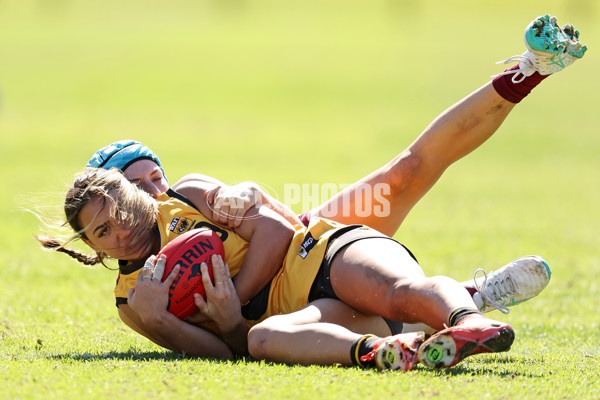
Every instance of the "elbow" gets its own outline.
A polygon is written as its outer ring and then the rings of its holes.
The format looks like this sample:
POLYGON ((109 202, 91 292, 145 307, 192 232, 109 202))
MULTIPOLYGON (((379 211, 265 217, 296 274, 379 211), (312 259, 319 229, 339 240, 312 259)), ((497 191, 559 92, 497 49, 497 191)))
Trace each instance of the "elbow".
POLYGON ((295 230, 293 226, 287 221, 286 220, 282 227, 281 231, 281 235, 285 238, 288 245, 290 244, 294 236, 295 232, 295 230))
POLYGON ((265 226, 265 233, 267 233, 269 237, 278 239, 277 243, 281 243, 281 247, 287 249, 293 238, 296 231, 293 225, 288 221, 282 218, 279 218, 270 220, 270 226, 265 226))

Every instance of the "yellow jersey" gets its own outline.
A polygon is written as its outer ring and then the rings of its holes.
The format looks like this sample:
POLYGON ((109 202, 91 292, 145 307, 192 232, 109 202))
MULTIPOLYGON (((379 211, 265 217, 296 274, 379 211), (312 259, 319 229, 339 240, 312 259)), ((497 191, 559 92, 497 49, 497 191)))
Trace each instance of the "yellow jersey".
MULTIPOLYGON (((161 248, 180 235, 192 229, 207 228, 217 233, 223 242, 225 255, 225 262, 229 265, 232 278, 239 272, 245 257, 249 243, 234 232, 213 223, 196 209, 194 205, 186 198, 173 190, 170 190, 158 196, 158 214, 157 223, 154 229, 161 248)), ((127 303, 128 290, 135 286, 138 275, 146 260, 128 264, 120 259, 119 264, 119 273, 115 290, 115 294, 117 306, 127 303)))
MULTIPOLYGON (((312 218, 308 227, 299 224, 295 226, 295 233, 280 269, 272 280, 268 289, 268 300, 265 309, 260 311, 261 315, 252 321, 248 321, 249 325, 253 325, 272 315, 289 313, 297 311, 308 303, 309 293, 325 256, 330 236, 347 226, 333 221, 319 218, 312 218)), ((225 250, 225 262, 229 265, 232 278, 239 272, 250 244, 230 229, 216 225, 198 211, 188 199, 172 190, 158 197, 159 213, 155 233, 162 247, 175 238, 191 229, 208 228, 216 232, 223 242, 225 250)), ((135 286, 138 275, 146 260, 129 264, 119 261, 119 272, 115 292, 117 306, 126 303, 128 291, 135 286)))

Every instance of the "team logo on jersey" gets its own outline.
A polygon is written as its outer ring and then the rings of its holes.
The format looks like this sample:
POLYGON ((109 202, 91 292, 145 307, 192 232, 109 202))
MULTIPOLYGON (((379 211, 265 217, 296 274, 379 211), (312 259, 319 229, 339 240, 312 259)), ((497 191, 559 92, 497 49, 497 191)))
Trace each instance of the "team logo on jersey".
POLYGON ((187 218, 174 217, 169 227, 169 231, 171 231, 177 234, 180 234, 185 232, 191 228, 192 227, 192 223, 193 221, 187 218))
POLYGON ((315 245, 317 242, 312 236, 310 232, 308 232, 297 254, 298 255, 302 258, 305 259, 310 251, 315 245))

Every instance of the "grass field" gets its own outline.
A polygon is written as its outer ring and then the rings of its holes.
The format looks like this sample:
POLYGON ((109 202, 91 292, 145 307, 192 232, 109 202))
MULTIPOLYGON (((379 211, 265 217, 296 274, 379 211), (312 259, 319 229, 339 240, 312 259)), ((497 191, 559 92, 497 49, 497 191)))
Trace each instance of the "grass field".
POLYGON ((148 1, 0 0, 0 173, 5 184, 0 201, 0 399, 206 398, 347 399, 406 397, 420 398, 561 399, 600 398, 600 318, 597 311, 600 292, 600 179, 598 47, 600 7, 596 1, 456 1, 358 0, 258 1, 242 0, 148 1), (537 299, 516 308, 510 315, 491 314, 512 324, 518 337, 509 353, 471 358, 450 370, 432 371, 420 367, 406 374, 327 367, 296 367, 244 361, 234 363, 185 358, 165 351, 129 331, 118 319, 112 293, 116 273, 102 268, 84 268, 63 255, 41 252, 32 237, 40 223, 23 206, 58 208, 67 183, 97 148, 121 138, 136 138, 159 152, 171 182, 188 172, 202 172, 225 181, 254 180, 265 184, 281 195, 285 183, 350 183, 396 156, 439 113, 502 70, 493 63, 522 52, 521 31, 531 19, 546 12, 558 16, 561 23, 573 22, 590 49, 584 60, 540 85, 514 112, 490 141, 453 167, 413 211, 396 236, 414 250, 426 272, 468 280, 477 267, 494 269, 523 254, 541 254, 554 270, 549 286, 537 299))

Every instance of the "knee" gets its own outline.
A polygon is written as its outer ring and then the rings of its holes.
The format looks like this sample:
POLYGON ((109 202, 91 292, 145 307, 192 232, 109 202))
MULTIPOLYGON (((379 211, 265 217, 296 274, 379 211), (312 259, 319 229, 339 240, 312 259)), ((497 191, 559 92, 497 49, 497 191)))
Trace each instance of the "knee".
POLYGON ((278 317, 272 317, 256 325, 249 330, 248 335, 248 349, 250 356, 257 360, 269 360, 270 356, 269 348, 269 343, 272 342, 272 338, 276 333, 277 329, 276 328, 277 325, 274 320, 278 317))
POLYGON ((261 360, 265 359, 265 348, 268 341, 268 330, 263 328, 260 324, 251 328, 248 333, 248 349, 250 356, 257 360, 261 360))
POLYGON ((421 314, 431 299, 434 298, 444 297, 453 293, 448 290, 455 287, 456 283, 453 279, 445 276, 436 276, 430 277, 414 275, 408 278, 397 281, 393 285, 389 285, 389 290, 382 292, 380 305, 382 312, 381 316, 397 321, 412 322, 422 320, 416 317, 421 314))
POLYGON ((423 170, 424 162, 422 157, 417 152, 406 150, 393 159, 388 165, 388 183, 390 184, 392 193, 399 193, 408 186, 412 186, 414 180, 423 175, 423 170))

